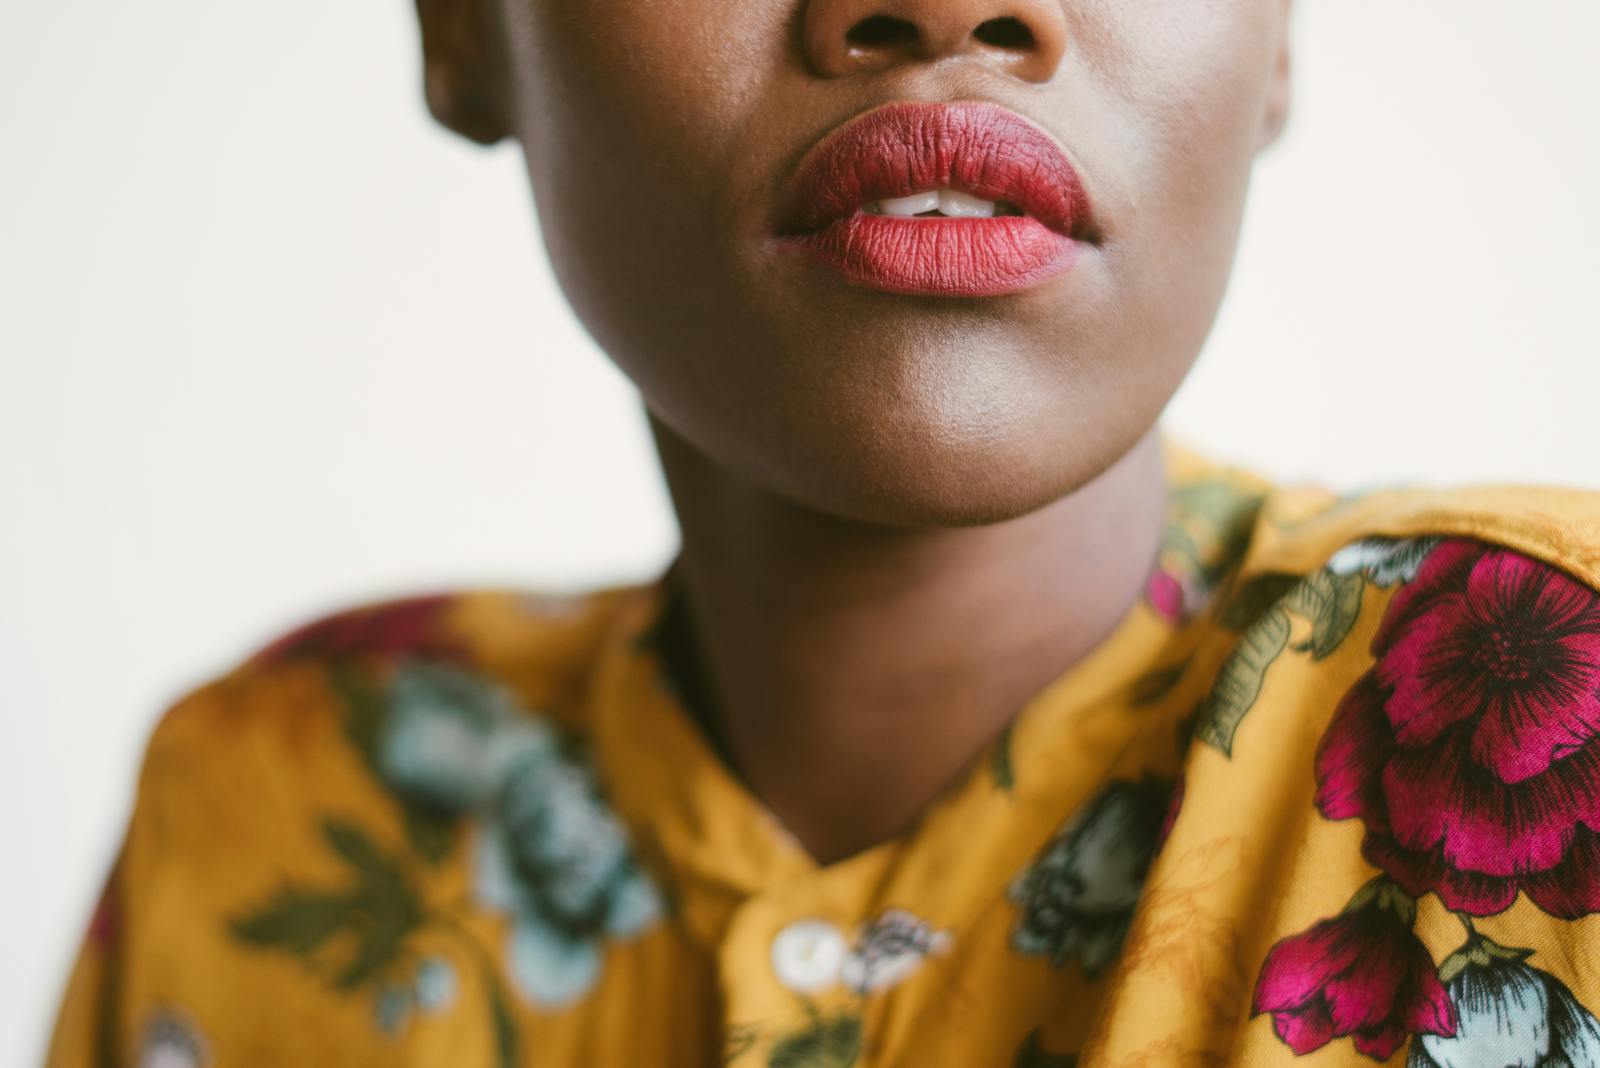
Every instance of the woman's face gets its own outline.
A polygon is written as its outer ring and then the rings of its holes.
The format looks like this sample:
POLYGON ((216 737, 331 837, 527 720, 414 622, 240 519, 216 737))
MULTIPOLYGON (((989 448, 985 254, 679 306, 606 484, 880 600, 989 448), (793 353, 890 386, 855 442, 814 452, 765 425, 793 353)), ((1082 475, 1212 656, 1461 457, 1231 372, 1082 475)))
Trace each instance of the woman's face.
MULTIPOLYGON (((756 485, 825 512, 884 523, 950 525, 1013 518, 1088 482, 1147 433, 1199 352, 1225 290, 1254 154, 1275 133, 1284 109, 1287 0, 422 0, 433 107, 482 139, 509 132, 523 144, 547 248, 564 291, 593 336, 638 386, 655 418, 714 462, 756 485), (1001 218, 891 217, 877 212, 927 210, 939 188, 1000 202, 1001 218)), ((959 212, 972 201, 945 196, 942 209, 959 212)))

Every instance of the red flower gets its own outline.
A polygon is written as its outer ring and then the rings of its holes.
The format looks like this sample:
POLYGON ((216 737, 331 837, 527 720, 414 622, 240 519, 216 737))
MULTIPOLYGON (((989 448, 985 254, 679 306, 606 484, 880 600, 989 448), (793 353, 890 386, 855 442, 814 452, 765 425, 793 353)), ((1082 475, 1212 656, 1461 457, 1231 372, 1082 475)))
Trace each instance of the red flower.
POLYGON ((1155 849, 1158 853, 1164 846, 1171 833, 1180 814, 1186 791, 1186 778, 1180 775, 1175 784, 1156 843, 1155 849))
POLYGON ((299 655, 406 654, 426 654, 444 657, 458 656, 463 652, 460 643, 442 634, 440 622, 453 601, 452 595, 438 594, 393 601, 334 614, 293 631, 268 645, 253 658, 257 665, 269 665, 299 655))
POLYGON ((1271 1013, 1276 1034, 1300 1056, 1311 1052, 1340 1037, 1352 1036, 1357 1051, 1384 1062, 1414 1033, 1454 1036, 1457 1025, 1456 1011, 1426 948, 1413 933, 1414 903, 1377 883, 1360 892, 1343 913, 1277 943, 1268 954, 1258 980, 1252 1014, 1271 1013))
POLYGON ((89 942, 102 949, 108 949, 116 945, 122 933, 122 922, 117 869, 113 869, 102 889, 89 924, 87 935, 89 942))
POLYGON ((1547 912, 1570 919, 1600 910, 1600 595, 1550 565, 1495 547, 1456 539, 1442 543, 1389 605, 1372 648, 1377 662, 1344 697, 1319 748, 1317 806, 1330 819, 1360 818, 1366 826, 1363 854, 1413 895, 1434 891, 1449 909, 1483 916, 1504 910, 1521 890, 1547 912))

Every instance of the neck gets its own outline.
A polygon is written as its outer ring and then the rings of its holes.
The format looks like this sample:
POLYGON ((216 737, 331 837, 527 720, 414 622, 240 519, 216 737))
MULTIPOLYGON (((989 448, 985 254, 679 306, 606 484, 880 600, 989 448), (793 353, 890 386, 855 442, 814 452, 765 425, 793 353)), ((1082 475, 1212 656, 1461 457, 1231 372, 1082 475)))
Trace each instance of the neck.
POLYGON ((1108 470, 1072 494, 1024 517, 982 527, 904 529, 857 523, 817 513, 754 487, 723 470, 658 422, 653 427, 684 540, 673 574, 683 593, 705 695, 704 726, 737 775, 819 862, 831 862, 903 832, 1033 696, 1103 640, 1139 597, 1158 550, 1166 491, 1159 439, 1151 433, 1108 470))

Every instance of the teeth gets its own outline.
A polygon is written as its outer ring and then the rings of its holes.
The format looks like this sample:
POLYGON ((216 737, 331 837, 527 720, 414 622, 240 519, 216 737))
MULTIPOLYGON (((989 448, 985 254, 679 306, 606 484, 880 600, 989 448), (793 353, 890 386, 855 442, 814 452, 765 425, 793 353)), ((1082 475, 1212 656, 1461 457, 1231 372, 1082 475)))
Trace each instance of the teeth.
POLYGON ((997 207, 995 202, 981 199, 968 194, 952 190, 941 190, 938 195, 939 209, 944 215, 954 217, 987 218, 996 215, 997 207))
POLYGON ((941 203, 941 192, 934 190, 901 198, 885 199, 878 202, 878 206, 882 214, 891 216, 908 217, 940 209, 941 203))
POLYGON ((1013 206, 982 199, 963 192, 947 189, 936 189, 899 198, 889 198, 867 204, 861 209, 867 214, 909 218, 936 212, 945 217, 964 218, 989 218, 998 215, 1018 215, 1023 214, 1013 206))

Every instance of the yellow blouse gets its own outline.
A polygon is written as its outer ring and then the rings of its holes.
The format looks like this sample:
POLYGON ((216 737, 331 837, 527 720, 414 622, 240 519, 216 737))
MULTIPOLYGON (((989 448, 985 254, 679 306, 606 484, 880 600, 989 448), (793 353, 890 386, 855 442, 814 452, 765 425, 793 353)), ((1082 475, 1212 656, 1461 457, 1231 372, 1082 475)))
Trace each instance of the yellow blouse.
POLYGON ((174 705, 151 738, 129 831, 65 995, 48 1063, 59 1068, 94 1065, 733 1066, 740 1068, 1200 1065, 1600 1066, 1600 494, 1537 488, 1378 492, 1354 499, 1280 488, 1170 449, 1171 521, 1147 594, 1100 647, 1036 696, 907 834, 834 864, 816 864, 722 765, 677 697, 655 642, 666 583, 560 599, 507 590, 455 593, 354 609, 300 629, 174 705))

